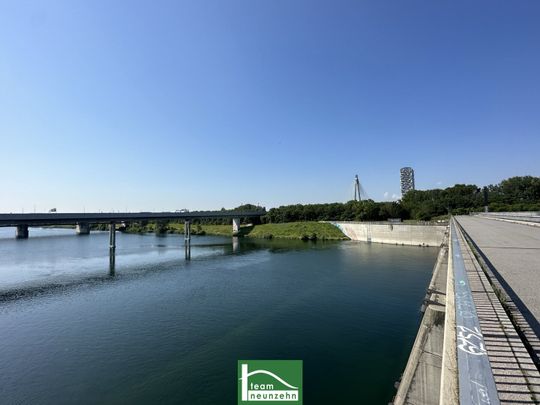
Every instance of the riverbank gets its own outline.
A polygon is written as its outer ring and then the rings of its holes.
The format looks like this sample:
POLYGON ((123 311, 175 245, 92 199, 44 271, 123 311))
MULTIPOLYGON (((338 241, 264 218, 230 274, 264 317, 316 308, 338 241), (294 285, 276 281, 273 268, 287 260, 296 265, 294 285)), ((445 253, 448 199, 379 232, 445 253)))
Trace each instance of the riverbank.
MULTIPOLYGON (((312 222, 294 222, 288 223, 249 225, 241 226, 239 236, 256 238, 273 239, 273 238, 284 239, 317 240, 345 240, 349 239, 336 227, 328 223, 312 222)), ((139 233, 156 232, 157 227, 161 233, 170 233, 175 234, 184 232, 184 223, 170 223, 166 225, 159 225, 150 223, 145 226, 137 224, 132 224, 125 228, 124 232, 129 233, 139 233)), ((192 235, 210 235, 233 236, 232 225, 192 224, 191 231, 192 235)))

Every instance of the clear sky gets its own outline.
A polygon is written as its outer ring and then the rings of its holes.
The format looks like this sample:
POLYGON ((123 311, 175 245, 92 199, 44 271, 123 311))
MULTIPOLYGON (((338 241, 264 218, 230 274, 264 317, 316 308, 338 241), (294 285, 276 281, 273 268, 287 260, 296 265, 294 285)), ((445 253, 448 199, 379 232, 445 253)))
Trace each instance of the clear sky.
POLYGON ((347 201, 352 198, 354 174, 358 174, 368 196, 378 201, 399 195, 399 167, 413 166, 418 189, 444 187, 459 183, 491 184, 513 175, 540 175, 540 0, 441 1, 375 0, 335 1, 296 0, 52 1, 0 0, 0 212, 43 211, 56 206, 59 211, 217 209, 252 202, 269 207, 292 203, 347 201))

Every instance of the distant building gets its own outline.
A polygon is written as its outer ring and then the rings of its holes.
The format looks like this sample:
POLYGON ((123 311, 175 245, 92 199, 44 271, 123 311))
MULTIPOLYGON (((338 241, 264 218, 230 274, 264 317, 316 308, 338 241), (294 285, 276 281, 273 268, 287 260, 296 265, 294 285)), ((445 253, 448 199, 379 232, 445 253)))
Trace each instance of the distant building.
POLYGON ((402 196, 404 196, 408 191, 413 190, 415 189, 414 172, 414 170, 410 167, 404 167, 400 169, 401 191, 402 196))

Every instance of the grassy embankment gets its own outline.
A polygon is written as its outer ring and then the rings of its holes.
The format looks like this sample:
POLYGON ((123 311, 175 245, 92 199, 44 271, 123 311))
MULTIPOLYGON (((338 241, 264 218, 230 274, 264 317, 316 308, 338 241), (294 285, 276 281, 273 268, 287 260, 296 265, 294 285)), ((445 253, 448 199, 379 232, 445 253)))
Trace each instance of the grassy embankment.
MULTIPOLYGON (((273 239, 271 238, 288 239, 315 240, 344 240, 348 239, 338 228, 328 223, 310 222, 294 222, 290 223, 264 224, 252 226, 242 226, 240 230, 240 235, 247 237, 273 239)), ((222 225, 192 224, 192 235, 213 235, 232 236, 232 225, 222 225)), ((154 223, 150 223, 144 227, 134 224, 127 228, 126 232, 133 233, 154 232, 156 227, 154 223)), ((166 233, 184 233, 184 225, 181 223, 170 223, 166 225, 166 233)))
POLYGON ((293 222, 289 223, 265 224, 253 226, 246 235, 247 237, 266 238, 300 239, 305 240, 341 240, 348 239, 337 227, 328 223, 310 222, 293 222))

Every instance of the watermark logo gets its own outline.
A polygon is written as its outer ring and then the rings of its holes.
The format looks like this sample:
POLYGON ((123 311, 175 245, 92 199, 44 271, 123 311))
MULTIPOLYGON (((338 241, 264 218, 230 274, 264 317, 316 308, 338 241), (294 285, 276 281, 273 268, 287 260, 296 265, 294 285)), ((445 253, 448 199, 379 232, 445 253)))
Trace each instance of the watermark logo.
POLYGON ((238 360, 238 405, 245 404, 249 402, 259 402, 302 405, 302 360, 238 360))

